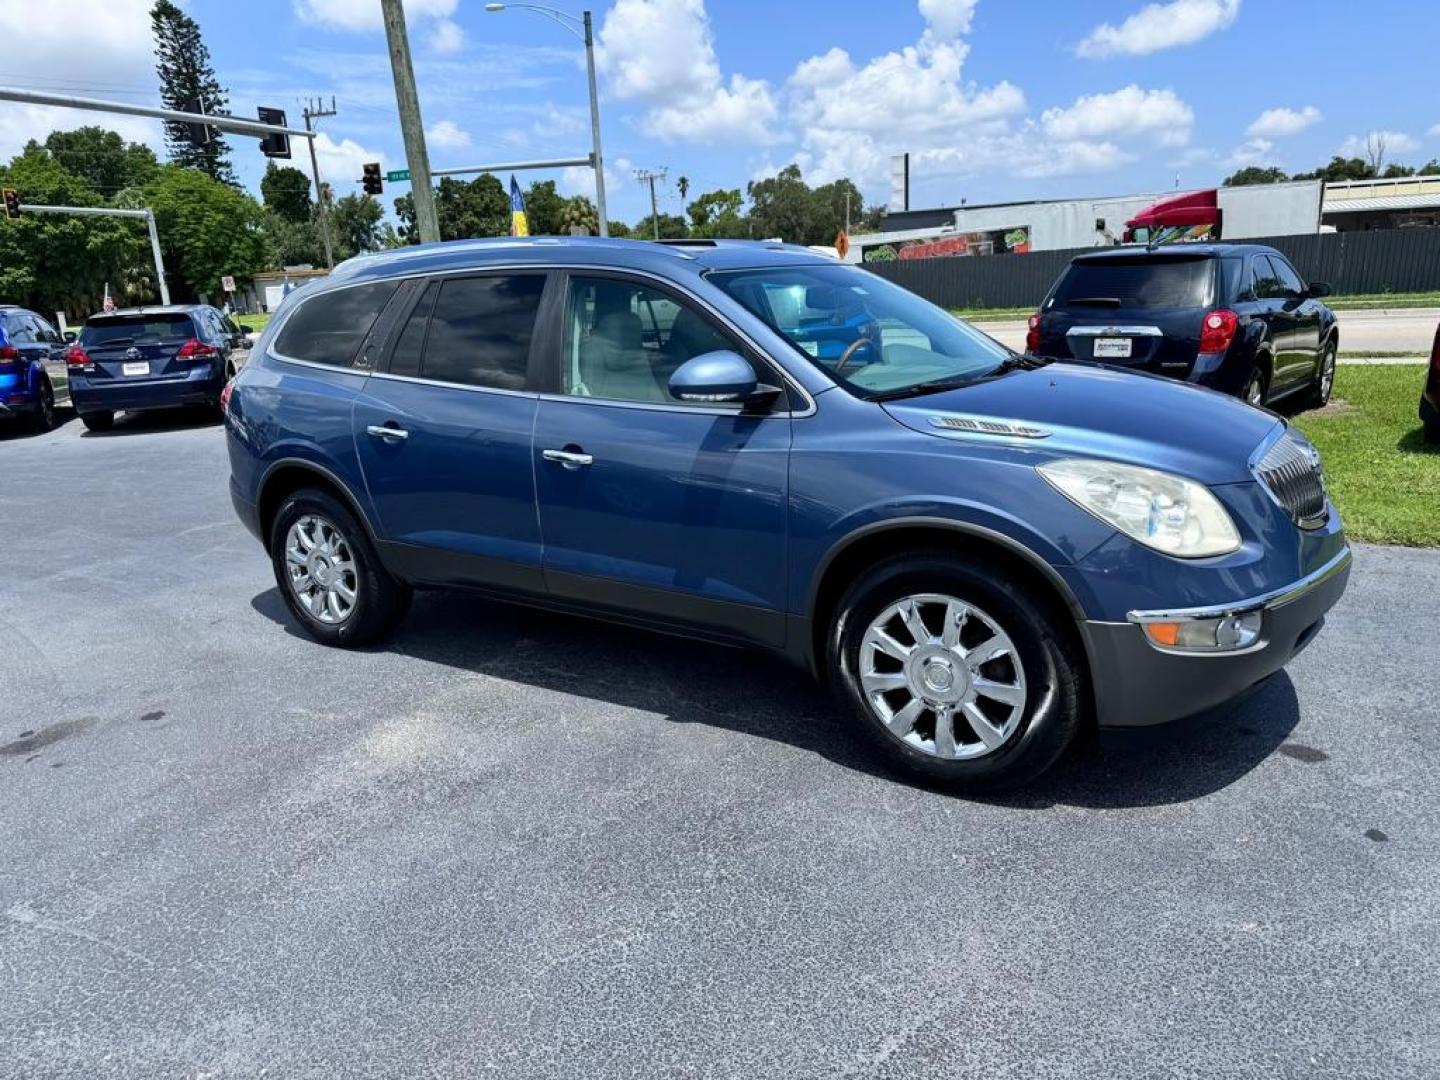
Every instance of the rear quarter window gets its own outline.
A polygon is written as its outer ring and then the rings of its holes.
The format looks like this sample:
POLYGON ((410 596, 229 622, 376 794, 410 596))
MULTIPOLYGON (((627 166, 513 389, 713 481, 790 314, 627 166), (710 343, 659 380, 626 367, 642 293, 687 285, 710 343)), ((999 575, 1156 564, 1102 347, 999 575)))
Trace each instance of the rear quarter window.
POLYGON ((1140 260, 1107 259, 1072 263, 1056 290, 1052 307, 1142 308, 1184 308, 1210 306, 1215 294, 1215 260, 1206 258, 1140 260))
POLYGON ((274 351, 285 357, 330 366, 351 367, 365 337, 398 288, 398 282, 388 281, 354 286, 320 294, 303 302, 286 320, 274 344, 274 351))

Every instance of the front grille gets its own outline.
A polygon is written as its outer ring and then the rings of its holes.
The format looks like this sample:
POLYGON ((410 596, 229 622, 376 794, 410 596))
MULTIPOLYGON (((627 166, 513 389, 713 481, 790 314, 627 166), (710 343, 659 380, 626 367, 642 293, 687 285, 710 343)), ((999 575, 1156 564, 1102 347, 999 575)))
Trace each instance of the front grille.
POLYGON ((1254 463, 1255 475, 1277 503, 1302 528, 1315 528, 1324 523, 1327 517, 1325 488, 1319 454, 1307 440, 1291 428, 1254 463))

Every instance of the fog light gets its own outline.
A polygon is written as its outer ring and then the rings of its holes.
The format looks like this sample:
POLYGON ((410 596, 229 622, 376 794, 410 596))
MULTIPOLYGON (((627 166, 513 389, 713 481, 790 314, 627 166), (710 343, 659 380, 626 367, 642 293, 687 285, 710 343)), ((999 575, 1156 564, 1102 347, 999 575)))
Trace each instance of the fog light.
POLYGON ((1243 614, 1204 619, 1148 622, 1141 625, 1151 643, 1161 648, 1213 652, 1235 651, 1244 649, 1254 644, 1259 637, 1263 621, 1262 611, 1254 611, 1243 614))

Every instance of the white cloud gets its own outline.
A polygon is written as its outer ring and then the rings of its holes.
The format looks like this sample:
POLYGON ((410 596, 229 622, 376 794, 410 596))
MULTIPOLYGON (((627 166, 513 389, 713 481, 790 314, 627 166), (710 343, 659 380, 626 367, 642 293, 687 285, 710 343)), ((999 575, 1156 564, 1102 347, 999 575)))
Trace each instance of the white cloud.
POLYGON ((1278 159, 1275 154, 1275 145, 1272 141, 1262 137, 1252 137, 1235 148, 1221 163, 1227 167, 1235 168, 1253 165, 1261 166, 1277 164, 1278 159))
POLYGON ((379 162, 383 172, 387 166, 387 158, 381 151, 368 149, 350 138, 345 138, 337 143, 330 135, 322 131, 316 135, 315 148, 323 181, 331 186, 337 197, 343 195, 362 178, 364 163, 379 162))
POLYGON ((1420 142, 1404 132, 1384 130, 1370 131, 1364 136, 1351 135, 1341 145, 1338 152, 1345 157, 1367 157, 1372 146, 1376 148, 1383 142, 1384 155, 1391 160, 1395 155, 1413 152, 1420 148, 1420 142))
POLYGON ((1154 135, 1162 145, 1178 146, 1187 143, 1194 123, 1194 111, 1171 90, 1146 90, 1133 84, 1112 93, 1081 96, 1070 108, 1051 108, 1042 114, 1041 123, 1046 133, 1056 140, 1069 141, 1119 135, 1129 136, 1154 135))
POLYGON ((445 119, 437 122, 426 129, 425 135, 428 144, 441 149, 461 149, 469 146, 471 142, 471 136, 451 120, 445 119))
MULTIPOLYGON (((586 166, 572 166, 564 169, 557 184, 559 191, 566 196, 584 195, 593 202, 595 198, 594 170, 586 166)), ((607 162, 604 171, 608 203, 616 191, 624 187, 633 165, 629 159, 621 157, 607 162)))
POLYGON ((770 142, 776 137, 773 126, 780 113, 768 83, 734 73, 727 82, 721 73, 703 0, 619 0, 606 15, 597 42, 597 64, 606 75, 609 90, 618 99, 648 107, 642 123, 647 132, 664 140, 714 142, 770 142))
POLYGON ((1145 55, 1173 47, 1192 44, 1230 26, 1238 16, 1241 0, 1172 0, 1167 3, 1151 3, 1126 19, 1118 27, 1108 23, 1096 27, 1076 48, 1077 56, 1095 59, 1118 55, 1145 55))
MULTIPOLYGON (((382 25, 380 0, 294 0, 294 12, 302 22, 348 31, 368 31, 380 29, 382 25)), ((430 18, 447 18, 454 13, 458 5, 458 0, 410 0, 404 5, 407 19, 411 24, 430 18)), ((148 28, 148 17, 144 24, 148 28)))
POLYGON ((1094 143, 1083 141, 1072 141, 1054 145, 1021 164, 1017 171, 1022 177, 1037 178, 1108 171, 1135 162, 1136 156, 1109 142, 1094 143))
POLYGON ((1437 124, 1428 130, 1428 135, 1432 137, 1440 137, 1440 124, 1437 124))
POLYGON ((1289 136, 1304 130, 1321 121, 1322 115, 1315 106, 1306 106, 1298 111, 1284 107, 1268 109, 1262 112, 1247 130, 1247 134, 1253 138, 1271 138, 1289 136))
POLYGON ((465 43, 464 30, 451 19, 442 19, 433 26, 427 38, 427 43, 432 52, 442 55, 453 55, 462 51, 465 43))
POLYGON ((970 32, 974 12, 979 0, 918 0, 919 11, 934 35, 946 41, 970 32))

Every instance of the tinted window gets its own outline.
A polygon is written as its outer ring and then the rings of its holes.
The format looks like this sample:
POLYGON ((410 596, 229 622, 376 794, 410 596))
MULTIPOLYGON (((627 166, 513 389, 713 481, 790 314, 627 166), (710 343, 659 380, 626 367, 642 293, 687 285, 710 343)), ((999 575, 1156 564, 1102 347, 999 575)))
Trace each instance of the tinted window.
POLYGON ((186 340, 195 336, 195 328, 189 315, 181 313, 166 314, 141 314, 118 316, 95 316, 88 321, 81 334, 81 342, 85 347, 97 346, 127 345, 139 342, 153 343, 186 340))
POLYGON ((421 371, 424 378, 491 388, 517 390, 525 388, 530 343, 545 282, 543 273, 451 279, 440 284, 425 343, 421 371))
POLYGON ((35 325, 27 313, 17 313, 8 319, 8 339, 13 344, 28 344, 35 343, 37 339, 35 325))
POLYGON ((275 343, 275 351, 287 357, 334 366, 350 366, 365 336, 398 287, 396 282, 379 282, 337 290, 317 296, 305 302, 288 318, 275 343))
POLYGON ((680 404, 668 391, 669 376, 683 363, 696 355, 737 347, 701 314, 657 289, 617 279, 576 277, 571 279, 566 362, 562 386, 566 393, 617 400, 680 404))
POLYGON ((389 371, 395 374, 413 376, 419 375, 421 358, 428 323, 438 286, 432 282, 426 288, 411 314, 391 356, 389 371))
POLYGON ((1137 308, 1182 308, 1210 306, 1213 296, 1215 269, 1212 259, 1151 259, 1147 260, 1101 259, 1072 263, 1058 287, 1054 299, 1054 307, 1137 308))
POLYGON ((1295 296, 1305 291, 1305 286, 1298 275, 1285 259, 1280 257, 1270 256, 1270 262, 1274 269, 1282 290, 1287 295, 1295 296))
POLYGON ((1285 294, 1279 278, 1268 256, 1259 255, 1252 258, 1252 289, 1255 299, 1269 299, 1282 298, 1285 294))

